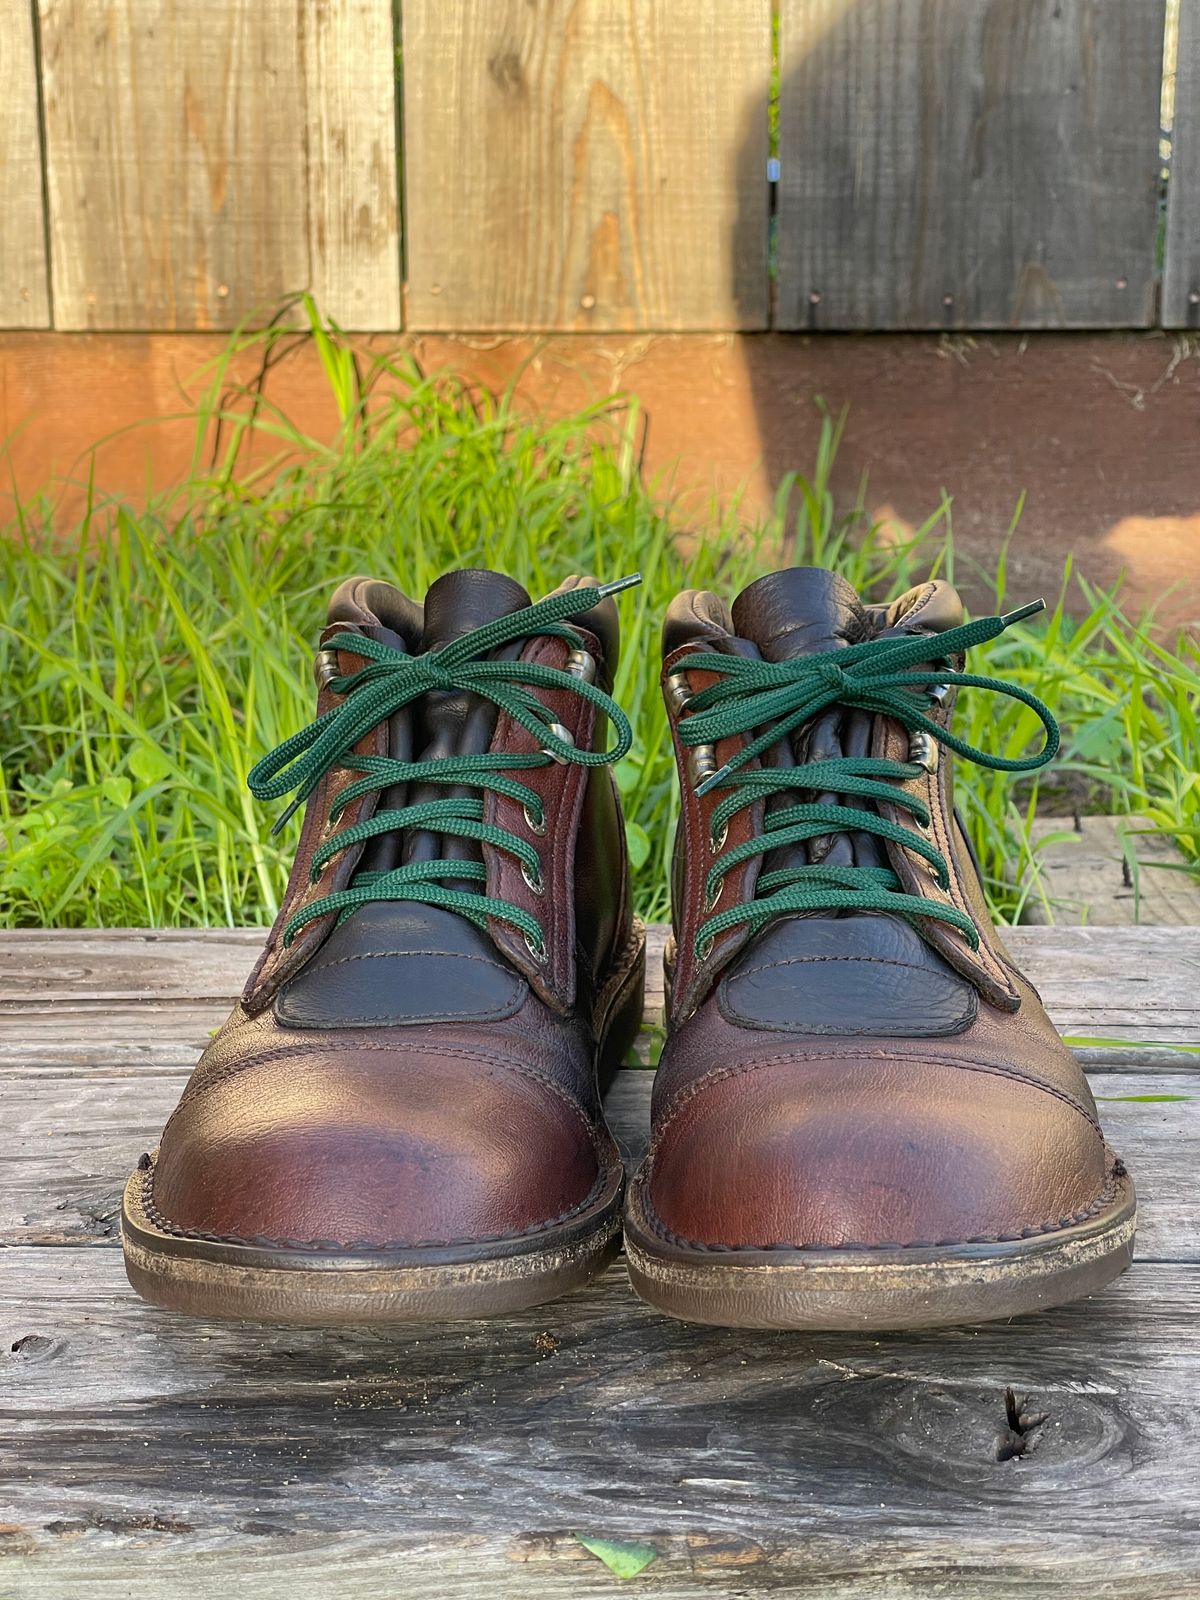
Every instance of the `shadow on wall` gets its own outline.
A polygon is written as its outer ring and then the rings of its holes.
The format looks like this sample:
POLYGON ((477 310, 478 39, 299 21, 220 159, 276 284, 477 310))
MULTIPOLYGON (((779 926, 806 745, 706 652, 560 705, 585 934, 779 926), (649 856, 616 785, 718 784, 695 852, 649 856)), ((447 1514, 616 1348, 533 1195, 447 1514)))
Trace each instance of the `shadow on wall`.
MULTIPOLYGON (((1159 175, 1157 99, 1162 43, 1145 33, 1132 40, 1090 0, 992 0, 966 7, 911 0, 813 0, 804 39, 782 38, 780 214, 772 242, 773 326, 794 331, 741 340, 768 495, 788 472, 812 466, 823 405, 848 416, 834 487, 846 503, 867 476, 870 510, 904 528, 920 525, 948 493, 958 549, 990 566, 1023 494, 1025 507, 1009 553, 1010 580, 1023 591, 1056 593, 1068 554, 1091 580, 1111 584, 1125 568, 1135 608, 1169 594, 1161 614, 1171 622, 1200 622, 1200 493, 1193 468, 1200 434, 1200 341, 1190 334, 1065 332, 1072 325, 1152 320, 1159 175), (876 328, 925 328, 922 334, 866 332, 876 328), (1001 331, 968 332, 985 321, 1001 331)), ((762 215, 765 174, 757 159, 769 109, 760 99, 747 107, 737 180, 742 201, 731 257, 742 323, 763 328, 766 308, 736 255, 762 215)))

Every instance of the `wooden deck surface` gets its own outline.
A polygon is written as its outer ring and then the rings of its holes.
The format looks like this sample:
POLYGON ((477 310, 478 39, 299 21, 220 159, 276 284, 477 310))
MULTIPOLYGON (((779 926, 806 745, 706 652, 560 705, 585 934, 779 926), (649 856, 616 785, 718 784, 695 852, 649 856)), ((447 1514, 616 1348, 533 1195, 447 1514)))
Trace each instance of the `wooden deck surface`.
MULTIPOLYGON (((144 1307, 122 1276, 116 1217, 123 1177, 157 1135, 195 1058, 245 976, 260 934, 26 932, 0 935, 0 1061, 5 1132, 0 1169, 0 1600, 116 1600, 139 1592, 166 1600, 235 1593, 241 1598, 568 1596, 580 1600, 621 1591, 673 1596, 1081 1596, 1152 1600, 1200 1594, 1200 1221, 1195 1192, 1200 1130, 1200 1057, 1168 1047, 1200 1042, 1200 928, 1014 929, 1007 937, 1063 1032, 1079 1040, 1111 1139, 1136 1174, 1142 1206, 1137 1263, 1122 1281, 1092 1301, 1018 1322, 918 1335, 815 1337, 700 1329, 658 1318, 633 1298, 619 1263, 593 1288, 504 1323, 447 1325, 399 1334, 287 1331, 189 1321, 144 1307), (1023 1458, 996 1459, 1010 1386, 1048 1417, 1023 1458), (658 1553, 640 1576, 623 1585, 574 1535, 642 1541, 658 1553)), ((651 1074, 627 1070, 611 1096, 611 1120, 632 1160, 645 1142, 651 1074)))

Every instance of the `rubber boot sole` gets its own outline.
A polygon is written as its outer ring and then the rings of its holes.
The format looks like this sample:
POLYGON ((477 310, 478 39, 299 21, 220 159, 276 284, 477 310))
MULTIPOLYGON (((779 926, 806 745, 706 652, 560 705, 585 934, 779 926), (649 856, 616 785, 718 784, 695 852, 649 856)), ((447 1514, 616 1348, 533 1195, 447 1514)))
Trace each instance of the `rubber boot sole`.
POLYGON ((1009 1318, 1052 1307, 1092 1294, 1119 1275, 1130 1263, 1136 1223, 1136 1199, 1132 1181, 1121 1164, 1113 1162, 1112 1199, 1084 1222, 1027 1238, 1001 1242, 879 1249, 699 1249, 665 1239, 646 1214, 643 1184, 635 1179, 626 1205, 625 1248, 632 1285, 642 1300, 671 1317, 709 1325, 792 1330, 875 1331, 940 1327, 1009 1318))

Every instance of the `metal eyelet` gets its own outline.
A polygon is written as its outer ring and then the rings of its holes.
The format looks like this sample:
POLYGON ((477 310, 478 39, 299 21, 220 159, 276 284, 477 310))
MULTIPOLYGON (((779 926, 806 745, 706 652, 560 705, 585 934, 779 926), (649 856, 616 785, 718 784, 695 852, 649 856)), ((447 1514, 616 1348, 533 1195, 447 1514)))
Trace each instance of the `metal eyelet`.
POLYGON ((539 819, 533 816, 528 806, 524 804, 522 808, 527 827, 536 836, 543 836, 546 831, 546 820, 544 815, 539 819))
POLYGON ((315 681, 319 690, 328 686, 331 681, 342 675, 337 652, 329 649, 320 649, 314 657, 313 668, 315 681))
POLYGON ((588 651, 581 649, 574 649, 568 656, 565 669, 570 676, 589 684, 594 684, 597 672, 596 661, 588 651))
POLYGON ((528 888, 536 895, 540 896, 544 894, 544 883, 540 869, 534 879, 526 862, 522 861, 521 866, 521 875, 528 888))
MULTIPOLYGON (((566 745, 573 746, 575 742, 571 731, 558 721, 550 723, 548 731, 566 745)), ((566 765, 568 759, 557 752, 543 746, 541 753, 548 756, 556 763, 566 765)))
POLYGON ((725 880, 722 875, 714 891, 707 892, 705 902, 706 912, 711 913, 720 901, 723 894, 725 880))
POLYGON ((949 700, 951 691, 949 685, 939 684, 931 687, 928 691, 928 697, 930 701, 939 706, 943 705, 949 700))
POLYGON ((702 962, 706 960, 712 951, 715 939, 712 935, 695 945, 695 953, 698 960, 702 962))
POLYGON ((528 933, 523 931, 523 936, 526 946, 533 958, 539 962, 544 962, 547 958, 547 950, 543 939, 536 945, 528 933))
POLYGON ((681 672, 670 675, 666 680, 664 688, 664 695, 669 711, 677 717, 683 714, 692 696, 685 676, 681 672))
POLYGON ((908 760, 922 767, 924 771, 932 775, 938 771, 939 761, 939 746, 937 741, 926 732, 919 730, 910 734, 908 760))
POLYGON ((726 843, 728 835, 728 822, 722 824, 719 835, 713 836, 710 830, 710 843, 711 849, 714 854, 719 854, 723 849, 726 843))
POLYGON ((689 779, 694 789, 718 771, 715 748, 710 745, 698 745, 689 752, 687 764, 689 779))

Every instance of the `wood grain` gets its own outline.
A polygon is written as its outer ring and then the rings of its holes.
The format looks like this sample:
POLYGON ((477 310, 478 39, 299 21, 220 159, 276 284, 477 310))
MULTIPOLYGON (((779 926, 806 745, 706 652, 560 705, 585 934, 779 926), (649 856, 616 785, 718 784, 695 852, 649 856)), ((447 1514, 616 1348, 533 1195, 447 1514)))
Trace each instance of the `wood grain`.
MULTIPOLYGON (((1192 1179, 1200 1106, 1196 1075, 1092 1074, 1105 1125, 1141 1184, 1140 1258, 1127 1276, 1093 1300, 1020 1321, 916 1335, 796 1336, 695 1328, 654 1315, 633 1297, 621 1264, 584 1292, 501 1322, 332 1333, 186 1320, 144 1307, 125 1283, 114 1227, 122 1177, 161 1127, 203 1042, 202 1018, 219 1020, 262 940, 261 930, 205 932, 35 931, 0 934, 5 1135, 0 1158, 0 1590, 26 1600, 121 1600, 149 1584, 161 1600, 195 1600, 226 1587, 252 1600, 376 1600, 428 1592, 450 1600, 599 1600, 615 1582, 576 1539, 576 1532, 646 1541, 657 1557, 639 1585, 671 1600, 783 1592, 828 1600, 898 1600, 909 1594, 1149 1600, 1200 1593, 1200 1432, 1193 1386, 1200 1355, 1200 1224, 1192 1179), (997 1460, 1008 1385, 1047 1417, 1022 1459, 997 1460)), ((1013 929, 1011 942, 1064 1012, 1090 1017, 1117 1000, 1130 1036, 1187 1023, 1200 929, 1013 929)), ((651 1073, 623 1071, 608 1111, 628 1159, 636 1160, 646 1139, 651 1073)))
POLYGON ((343 328, 364 331, 392 331, 401 327, 401 255, 398 175, 395 45, 393 0, 299 0, 307 119, 305 158, 310 285, 319 307, 343 328))
POLYGON ((1163 281, 1163 325, 1169 328, 1200 328, 1200 16, 1192 0, 1185 0, 1179 8, 1174 99, 1174 109, 1163 281))
POLYGON ((670 1322, 634 1301, 620 1265, 589 1290, 502 1323, 328 1333, 194 1322, 147 1309, 127 1289, 116 1250, 11 1249, 1 1252, 0 1439, 6 1580, 22 1598, 126 1594, 118 1585, 152 1573, 155 1595, 196 1597, 236 1574, 238 1593, 279 1595, 288 1569, 293 1594, 563 1597, 612 1591, 613 1579, 582 1554, 572 1530, 645 1539, 662 1553, 643 1585, 663 1594, 960 1595, 1189 1596, 1200 1581, 1200 1443, 1192 1385, 1200 1352, 1200 1271, 1142 1264, 1097 1299, 1013 1323, 914 1336, 813 1337, 703 1329, 670 1322), (996 1461, 1005 1385, 1026 1392, 1048 1421, 1023 1460, 996 1461))
POLYGON ((324 298, 322 309, 352 327, 395 327, 398 321, 399 275, 390 0, 219 0, 201 7, 182 0, 39 0, 56 327, 209 330, 272 317, 285 297, 310 288, 324 298))
POLYGON ((781 0, 781 59, 778 326, 790 329, 1148 327, 1154 319, 1159 120, 1164 0, 781 0))
POLYGON ((1060 922, 1085 921, 1089 926, 1200 925, 1200 887, 1181 851, 1170 836, 1152 831, 1152 824, 1143 819, 1084 815, 1075 827, 1070 818, 1034 817, 1029 831, 1039 871, 1039 894, 1027 900, 1022 917, 1028 923, 1060 922))
MULTIPOLYGON (((239 993, 264 935, 261 930, 11 930, 0 935, 0 1063, 27 1070, 101 1072, 107 1075, 188 1069, 239 993)), ((1003 929, 1004 943, 1040 991, 1055 1025, 1068 1037, 1112 1041, 1079 1046, 1078 1053, 1088 1067, 1106 1070, 1190 1072, 1200 1067, 1200 1056, 1180 1052, 1178 1047, 1200 1044, 1200 1001, 1194 978, 1200 963, 1200 929, 1059 927, 1003 929)), ((645 1026, 654 1028, 661 1019, 663 926, 648 929, 645 1026)))
POLYGON ((49 327, 50 314, 35 48, 30 0, 0 0, 0 328, 37 329, 49 327))
POLYGON ((767 93, 770 62, 770 0, 459 0, 404 0, 403 15, 405 163, 408 325, 418 329, 696 329, 765 327, 767 305, 767 93))

